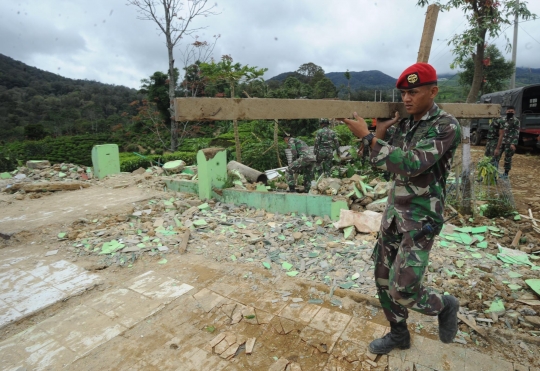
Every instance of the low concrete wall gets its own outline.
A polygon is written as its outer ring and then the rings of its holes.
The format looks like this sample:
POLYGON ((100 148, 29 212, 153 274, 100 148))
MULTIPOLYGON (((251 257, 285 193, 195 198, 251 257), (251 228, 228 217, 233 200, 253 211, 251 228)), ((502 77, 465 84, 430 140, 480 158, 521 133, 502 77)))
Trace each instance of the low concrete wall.
MULTIPOLYGON (((339 220, 340 209, 348 209, 346 201, 333 201, 332 196, 325 196, 293 193, 263 192, 233 189, 224 189, 221 196, 214 193, 214 197, 222 202, 238 205, 245 204, 250 207, 254 207, 258 209, 263 209, 269 212, 290 213, 294 212, 300 214, 323 216, 327 215, 333 220, 339 220)), ((180 192, 198 194, 198 182, 194 181, 180 180, 166 180, 165 182, 168 189, 180 192)))

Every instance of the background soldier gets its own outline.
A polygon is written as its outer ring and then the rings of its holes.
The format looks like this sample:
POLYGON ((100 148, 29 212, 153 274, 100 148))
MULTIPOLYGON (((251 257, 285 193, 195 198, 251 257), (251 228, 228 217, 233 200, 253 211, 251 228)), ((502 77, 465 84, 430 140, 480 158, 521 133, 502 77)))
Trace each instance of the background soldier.
POLYGON ((356 120, 343 119, 351 131, 358 137, 368 141, 371 146, 370 162, 373 166, 391 173, 393 184, 383 216, 377 243, 373 251, 376 284, 381 305, 391 326, 391 332, 369 344, 369 349, 372 353, 385 354, 395 348, 406 349, 410 348, 410 334, 407 327, 408 308, 430 316, 438 316, 440 341, 451 344, 457 332, 457 313, 459 309, 459 302, 454 296, 441 294, 423 285, 423 277, 429 262, 429 254, 435 238, 440 232, 443 220, 446 181, 455 151, 461 140, 460 125, 454 117, 439 108, 433 101, 438 92, 436 71, 431 65, 419 62, 406 69, 399 78, 396 85, 399 90, 409 117, 401 119, 392 135, 387 141, 383 140, 388 128, 396 121, 392 120, 377 123, 376 136, 370 133, 364 120, 355 113, 356 120), (432 234, 422 231, 428 223, 432 226, 432 234))
POLYGON ((499 136, 499 132, 504 124, 504 120, 501 116, 492 120, 489 127, 487 135, 487 141, 485 151, 485 157, 494 157, 494 152, 497 147, 499 136))
POLYGON ((289 188, 289 192, 295 192, 295 184, 294 173, 303 174, 304 191, 308 192, 311 186, 311 182, 313 178, 313 174, 315 158, 310 152, 306 143, 299 139, 291 137, 291 135, 287 133, 284 134, 284 139, 292 153, 292 157, 293 161, 287 169, 285 173, 286 178, 289 188))
POLYGON ((322 118, 320 121, 321 130, 320 128, 317 132, 314 147, 314 152, 318 165, 320 166, 325 177, 330 177, 334 150, 339 154, 339 143, 338 138, 335 132, 329 128, 330 120, 322 118))
POLYGON ((518 143, 520 126, 520 121, 514 117, 515 111, 513 105, 506 108, 506 119, 499 131, 499 140, 497 144, 497 147, 494 152, 494 161, 497 168, 503 151, 505 153, 504 164, 504 173, 503 177, 508 177, 512 162, 512 157, 516 151, 516 147, 518 143))

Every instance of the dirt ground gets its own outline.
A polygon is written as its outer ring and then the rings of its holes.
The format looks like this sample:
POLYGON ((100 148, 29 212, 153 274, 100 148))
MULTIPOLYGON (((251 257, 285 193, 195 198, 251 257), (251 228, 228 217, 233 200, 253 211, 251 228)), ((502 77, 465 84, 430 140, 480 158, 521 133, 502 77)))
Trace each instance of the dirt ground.
MULTIPOLYGON (((24 255, 36 260, 43 258, 45 252, 56 248, 59 244, 57 234, 82 217, 90 221, 94 218, 122 216, 132 211, 135 205, 144 203, 148 199, 166 194, 158 181, 145 186, 143 180, 128 173, 107 179, 101 184, 82 190, 52 194, 35 199, 16 200, 14 195, 0 194, 0 256, 4 258, 24 255)), ((306 301, 311 298, 325 298, 325 307, 331 307, 328 298, 328 287, 288 277, 281 272, 270 271, 245 264, 216 262, 196 254, 194 246, 190 245, 186 254, 171 253, 165 265, 158 265, 159 256, 146 256, 138 260, 131 267, 106 266, 100 256, 80 256, 75 248, 60 249, 58 255, 47 259, 65 259, 100 275, 104 284, 81 295, 56 304, 32 316, 11 324, 0 330, 0 342, 25 329, 102 292, 120 287, 126 281, 149 270, 159 270, 161 274, 203 287, 221 282, 232 286, 236 283, 252 291, 257 300, 264 290, 292 291, 293 296, 303 297, 306 301)), ((174 334, 187 323, 190 329, 198 330, 194 337, 212 338, 203 332, 208 324, 219 320, 215 318, 206 317, 188 303, 180 301, 121 336, 125 340, 145 337, 146 351, 165 361, 172 355, 158 353, 164 339, 160 334, 174 334), (176 317, 182 305, 187 305, 191 314, 180 322, 176 317)), ((532 210, 534 216, 540 219, 540 193, 538 189, 537 172, 540 167, 540 156, 536 153, 517 153, 514 158, 510 179, 517 208, 520 214, 528 215, 528 209, 532 210)), ((492 332, 495 341, 470 343, 466 346, 485 354, 510 361, 516 361, 533 366, 540 366, 538 359, 539 341, 526 343, 524 336, 512 333, 500 336, 492 332)), ((122 369, 117 359, 128 359, 137 349, 122 348, 121 353, 115 351, 116 341, 106 347, 101 347, 74 364, 78 370, 122 369)), ((320 360, 316 352, 299 347, 298 337, 286 337, 279 339, 266 335, 263 340, 269 349, 283 350, 290 355, 290 359, 298 359, 309 353, 309 361, 304 361, 302 370, 318 370, 320 360)), ((367 303, 357 296, 348 297, 341 292, 341 299, 344 305, 337 310, 350 316, 369 319, 382 325, 387 325, 381 309, 367 303)), ((410 323, 411 331, 431 339, 436 339, 434 320, 413 314, 410 323)), ((269 364, 261 358, 248 361, 240 357, 236 369, 267 369, 269 364)), ((472 158, 478 161, 483 155, 484 147, 472 147, 472 158)), ((176 345, 171 344, 169 349, 175 349, 176 345)))

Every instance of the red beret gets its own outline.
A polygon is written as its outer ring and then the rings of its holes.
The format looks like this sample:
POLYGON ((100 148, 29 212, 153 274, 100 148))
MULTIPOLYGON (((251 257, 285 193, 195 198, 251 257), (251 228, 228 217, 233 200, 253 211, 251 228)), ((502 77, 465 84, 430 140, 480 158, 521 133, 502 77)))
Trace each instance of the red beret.
POLYGON ((420 86, 437 83, 437 78, 436 71, 430 64, 424 63, 416 63, 404 70, 398 79, 396 85, 397 89, 412 89, 420 86))

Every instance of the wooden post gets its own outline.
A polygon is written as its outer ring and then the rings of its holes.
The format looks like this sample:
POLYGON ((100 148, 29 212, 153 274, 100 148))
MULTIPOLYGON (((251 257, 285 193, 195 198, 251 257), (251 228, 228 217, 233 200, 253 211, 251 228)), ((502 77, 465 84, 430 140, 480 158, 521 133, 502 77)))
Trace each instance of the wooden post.
POLYGON ((278 119, 274 120, 274 145, 276 149, 276 152, 278 164, 281 169, 282 166, 279 154, 278 132, 278 119))
POLYGON ((515 236, 511 244, 512 247, 517 247, 519 245, 519 241, 522 235, 522 231, 520 230, 519 229, 515 236))
POLYGON ((432 4, 428 6, 421 40, 417 60, 417 62, 428 63, 437 20, 440 8, 437 4, 432 4))

